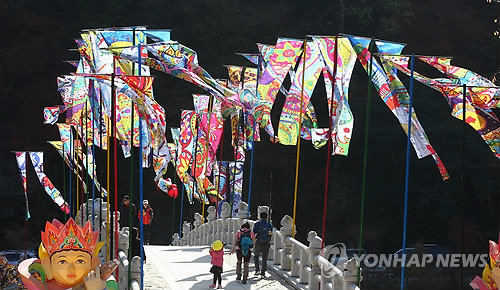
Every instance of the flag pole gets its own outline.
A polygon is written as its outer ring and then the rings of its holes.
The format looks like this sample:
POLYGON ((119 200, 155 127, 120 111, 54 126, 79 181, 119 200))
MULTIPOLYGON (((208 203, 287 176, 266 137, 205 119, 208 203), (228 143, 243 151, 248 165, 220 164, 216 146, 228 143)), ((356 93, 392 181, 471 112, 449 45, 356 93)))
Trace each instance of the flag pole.
MULTIPOLYGON (((111 167, 110 158, 110 153, 111 134, 110 130, 111 130, 110 118, 109 117, 105 127, 106 128, 107 126, 106 135, 107 140, 106 145, 107 167, 106 173, 107 179, 107 217, 106 215, 107 236, 106 234, 107 243, 106 243, 109 248, 107 252, 107 261, 109 261, 112 256, 112 238, 110 244, 110 237, 112 234, 112 224, 110 232, 110 225, 112 221, 110 223, 110 214, 111 208, 110 204, 111 184, 111 176, 110 171, 111 167), (111 231, 111 235, 110 234, 111 231)), ((101 110, 102 124, 104 123, 104 119, 102 103, 102 93, 101 95, 100 102, 101 110)), ((114 77, 112 77, 112 82, 111 91, 113 92, 114 81, 114 77)), ((103 137, 101 133, 101 145, 104 150, 103 137)))
MULTIPOLYGON (((233 181, 231 195, 230 193, 231 211, 231 218, 233 217, 234 197, 235 193, 236 173, 236 169, 238 156, 238 152, 240 135, 240 130, 239 126, 241 119, 240 115, 242 111, 242 108, 238 114, 238 118, 236 126, 236 131, 237 129, 236 135, 237 135, 234 153, 233 177, 233 181)), ((230 166, 227 167, 230 168, 230 166)))
POLYGON ((183 215, 183 206, 184 200, 185 186, 183 181, 181 180, 182 181, 181 196, 180 216, 179 221, 179 238, 182 238, 182 225, 183 219, 182 221, 183 215))
POLYGON ((407 140, 406 165, 405 187, 404 200, 404 212, 403 233, 402 256, 403 258, 401 272, 401 290, 404 290, 405 284, 404 276, 405 272, 406 264, 405 258, 406 252, 406 241, 407 227, 408 205, 409 177, 410 166, 411 136, 412 118, 411 117, 412 113, 413 93, 413 85, 414 63, 414 56, 412 53, 411 60, 410 88, 409 95, 410 96, 409 103, 408 129, 407 140))
MULTIPOLYGON (((248 210, 247 219, 249 219, 250 218, 251 204, 252 182, 253 172, 253 165, 255 145, 255 131, 256 125, 255 118, 252 118, 253 122, 252 123, 252 146, 251 159, 250 166, 249 183, 248 204, 248 210)), ((260 55, 259 54, 256 72, 256 92, 258 92, 258 85, 260 69, 261 59, 260 55)), ((257 216, 256 219, 257 219, 261 218, 257 216)), ((244 74, 244 71, 241 72, 244 74)), ((243 79, 244 81, 244 76, 243 79)))
MULTIPOLYGON (((466 137, 466 114, 467 104, 466 100, 467 96, 467 85, 463 83, 463 94, 462 107, 463 115, 462 130, 461 163, 461 174, 460 179, 461 183, 460 204, 460 253, 463 254, 465 253, 464 248, 465 231, 464 210, 465 188, 465 167, 466 137)), ((463 289, 464 276, 463 261, 461 261, 460 266, 460 284, 459 289, 463 289)))
MULTIPOLYGON (((93 230, 95 230, 95 225, 94 221, 95 217, 95 182, 96 177, 95 170, 96 166, 95 161, 94 142, 95 144, 94 127, 95 124, 94 119, 95 119, 94 115, 95 99, 93 93, 91 96, 92 103, 91 104, 91 114, 92 118, 91 123, 92 133, 91 131, 92 137, 92 143, 91 147, 92 157, 92 165, 93 163, 92 172, 92 181, 93 179, 92 186, 92 198, 93 202, 92 207, 92 222, 93 230)), ((92 93, 93 91, 93 81, 91 78, 89 81, 89 86, 92 93)), ((100 205, 99 210, 100 211, 101 210, 101 206, 100 205)), ((99 231, 100 229, 100 222, 99 224, 99 231)), ((87 157, 88 159, 88 155, 87 153, 87 157)), ((101 202, 101 198, 99 198, 100 200, 101 202)))
MULTIPOLYGON (((111 76, 112 80, 111 95, 111 104, 112 102, 111 111, 111 138, 113 145, 112 147, 114 163, 112 167, 113 169, 113 177, 112 188, 114 196, 114 241, 115 249, 114 254, 116 259, 118 256, 118 225, 117 214, 118 210, 117 179, 117 149, 116 142, 117 144, 116 135, 116 102, 115 79, 116 65, 115 60, 115 56, 113 56, 113 71, 111 76)), ((119 275, 117 270, 115 274, 119 275)))
POLYGON ((303 114, 302 115, 303 107, 303 100, 305 81, 306 60, 307 58, 307 39, 305 39, 303 45, 304 49, 303 50, 303 62, 302 81, 301 92, 299 117, 298 132, 297 148, 296 161, 295 184, 294 189, 294 204, 293 208, 292 237, 295 238, 295 234, 296 214, 297 194, 298 190, 298 183, 300 155, 301 135, 302 120, 303 114))
MULTIPOLYGON (((141 261, 145 260, 144 259, 144 250, 143 246, 144 242, 143 228, 143 205, 142 207, 144 197, 143 194, 143 163, 142 132, 142 121, 138 113, 139 121, 139 187, 140 209, 140 238, 141 248, 140 246, 141 254, 141 261)), ((141 42, 139 42, 138 47, 138 75, 141 76, 142 63, 141 56, 142 51, 141 50, 141 42)), ((141 289, 144 289, 144 267, 140 267, 141 269, 141 289)), ((146 130, 147 132, 147 127, 146 130)))
MULTIPOLYGON (((79 203, 79 180, 78 182, 79 176, 79 168, 78 155, 78 151, 75 158, 76 166, 76 210, 75 215, 76 219, 78 217, 79 203)), ((78 147, 79 136, 78 138, 78 123, 75 127, 76 135, 76 143, 78 147)), ((78 148, 75 149, 78 150, 78 148)), ((83 223, 83 218, 82 221, 83 223)))
MULTIPOLYGON (((208 168, 208 163, 209 153, 208 155, 210 140, 210 133, 211 119, 212 103, 213 99, 211 94, 209 97, 209 103, 207 117, 207 131, 206 142, 206 146, 204 154, 205 160, 205 172, 204 177, 207 178, 208 168)), ((203 202, 202 211, 202 217, 204 217, 205 213, 205 202, 203 202)), ((204 218, 202 218, 202 223, 204 223, 204 218)), ((203 181, 203 185, 205 185, 205 181, 203 181)), ((208 192, 205 191, 206 196, 208 192)))
MULTIPOLYGON (((360 228, 358 250, 358 256, 360 255, 362 247, 362 243, 364 226, 364 210, 366 187, 367 164, 368 152, 369 129, 371 110, 371 87, 373 68, 373 37, 369 42, 368 46, 370 53, 370 58, 368 72, 369 76, 368 77, 367 100, 366 108, 365 123, 364 150, 363 162, 362 183, 361 194, 360 217, 360 228)), ((357 284, 359 285, 361 277, 361 270, 359 265, 358 267, 357 284)))
POLYGON ((69 159, 69 201, 70 213, 70 217, 73 217, 73 205, 72 198, 73 200, 72 189, 72 181, 73 169, 74 149, 74 143, 71 125, 69 127, 70 146, 69 159))
MULTIPOLYGON (((133 235, 133 206, 132 208, 133 202, 133 179, 134 175, 133 174, 134 162, 133 158, 134 154, 133 155, 134 135, 134 104, 132 96, 130 96, 131 106, 131 115, 130 120, 131 124, 130 153, 130 187, 129 191, 130 199, 130 204, 128 209, 129 211, 129 222, 128 220, 129 228, 129 245, 127 259, 128 257, 129 265, 132 260, 132 243, 135 238, 133 235)), ((128 275, 127 277, 128 281, 127 285, 127 289, 130 289, 131 283, 131 267, 128 267, 128 275)), ((133 45, 135 45, 135 28, 133 28, 132 33, 133 42, 132 40, 133 45)), ((136 74, 135 73, 135 64, 136 63, 132 62, 132 75, 136 74)), ((139 206, 141 208, 144 206, 140 203, 139 206)))
MULTIPOLYGON (((88 180, 89 172, 89 158, 88 154, 89 150, 88 137, 88 101, 86 101, 85 104, 85 134, 86 154, 86 171, 85 178, 87 186, 90 185, 89 184, 88 180)), ((89 207, 88 200, 88 196, 89 192, 88 187, 85 193, 86 199, 86 213, 85 217, 88 218, 89 207)), ((92 216, 92 220, 91 223, 93 227, 93 214, 92 216)), ((93 213, 93 209, 94 203, 92 203, 92 211, 93 213)), ((83 154, 83 147, 82 149, 82 156, 83 154)), ((93 184, 92 186, 92 191, 93 189, 93 184)), ((83 219, 82 221, 82 226, 83 224, 83 219)), ((82 162, 83 164, 83 159, 82 162)))
MULTIPOLYGON (((222 168, 222 154, 223 150, 224 134, 224 121, 223 119, 222 127, 222 131, 220 145, 220 151, 219 164, 218 168, 219 168, 218 172, 217 181, 217 189, 216 208, 216 220, 218 215, 219 209, 219 196, 221 196, 220 193, 220 179, 222 168)), ((226 177, 226 181, 227 183, 227 179, 226 177)), ((222 198, 221 201, 222 202, 223 202, 222 198)))
MULTIPOLYGON (((338 58, 338 35, 335 36, 334 57, 333 79, 332 82, 332 92, 330 105, 329 120, 328 143, 327 158, 326 163, 325 184, 324 199, 322 233, 322 243, 321 247, 323 250, 326 238, 325 234, 326 228, 326 216, 328 196, 329 174, 330 163, 332 147, 332 142, 333 144, 332 137, 332 130, 333 126, 332 122, 333 116, 333 111, 335 94, 336 78, 338 58)), ((335 154, 335 152, 332 153, 335 154)))

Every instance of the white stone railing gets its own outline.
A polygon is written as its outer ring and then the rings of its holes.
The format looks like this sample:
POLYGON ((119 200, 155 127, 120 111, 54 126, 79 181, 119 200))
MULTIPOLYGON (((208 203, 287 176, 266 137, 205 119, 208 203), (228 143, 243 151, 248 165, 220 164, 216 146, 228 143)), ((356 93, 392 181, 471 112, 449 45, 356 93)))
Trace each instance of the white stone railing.
POLYGON ((118 269, 118 280, 119 290, 129 289, 128 284, 129 267, 131 267, 130 271, 130 275, 131 279, 130 289, 135 290, 141 290, 141 283, 140 285, 141 278, 141 267, 143 266, 142 262, 141 257, 137 256, 133 257, 129 263, 127 256, 129 245, 129 228, 124 226, 119 233, 118 244, 118 258, 120 262, 118 269))
MULTIPOLYGON (((122 227, 118 232, 118 258, 120 262, 118 269, 118 275, 117 279, 120 290, 129 289, 128 284, 128 267, 131 266, 131 282, 130 289, 141 289, 140 285, 141 277, 141 269, 142 265, 140 257, 133 257, 130 264, 125 253, 128 253, 129 243, 129 227, 122 227)), ((88 199, 87 203, 82 204, 77 212, 76 217, 75 216, 77 223, 83 226, 87 221, 94 221, 94 226, 96 230, 99 230, 99 240, 105 242, 107 241, 106 233, 107 227, 106 223, 107 207, 107 203, 97 198, 96 200, 88 199), (94 207, 94 216, 92 216, 92 204, 94 207)), ((102 262, 106 261, 106 254, 109 250, 106 242, 100 250, 99 257, 102 262)), ((114 213, 110 214, 111 219, 110 222, 114 225, 116 218, 121 219, 118 211, 116 217, 114 213)), ((114 239, 116 229, 114 229, 113 233, 110 233, 114 239)), ((111 246, 114 253, 114 245, 111 246)))
MULTIPOLYGON (((293 232, 292 227, 293 222, 291 216, 285 215, 281 221, 281 229, 273 229, 273 235, 269 257, 277 274, 286 277, 288 282, 296 289, 322 290, 326 289, 339 290, 360 290, 356 283, 358 279, 358 271, 359 261, 352 259, 344 264, 345 271, 341 270, 321 256, 322 239, 313 231, 309 232, 307 239, 310 245, 306 246, 292 237, 293 232)), ((173 235, 172 245, 179 246, 197 246, 210 245, 216 240, 220 240, 227 245, 232 245, 234 241, 234 236, 244 222, 248 221, 252 228, 256 221, 248 219, 248 205, 244 202, 240 202, 238 218, 231 218, 230 205, 226 201, 222 207, 222 212, 219 218, 215 220, 215 207, 211 206, 208 210, 207 222, 203 223, 203 217, 196 212, 194 216, 194 229, 190 229, 192 225, 184 220, 181 239, 177 233, 173 235)), ((258 215, 264 211, 269 213, 269 206, 258 206, 258 215)))
POLYGON ((129 264, 127 257, 124 251, 120 250, 118 254, 120 262, 118 269, 118 284, 120 290, 125 289, 129 289, 128 284, 128 267, 131 266, 131 280, 130 289, 135 290, 140 290, 141 288, 140 284, 141 278, 141 269, 140 271, 141 263, 141 257, 133 257, 131 263, 129 264))

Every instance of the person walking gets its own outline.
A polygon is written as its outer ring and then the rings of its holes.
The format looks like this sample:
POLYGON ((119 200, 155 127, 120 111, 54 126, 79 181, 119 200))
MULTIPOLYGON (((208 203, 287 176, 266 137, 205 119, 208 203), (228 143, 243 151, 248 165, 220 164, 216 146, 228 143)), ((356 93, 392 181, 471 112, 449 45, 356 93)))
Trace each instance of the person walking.
POLYGON ((222 287, 222 277, 221 275, 223 271, 223 257, 224 253, 223 248, 223 243, 219 240, 217 240, 213 242, 212 246, 209 251, 209 253, 211 257, 211 262, 212 266, 210 270, 211 273, 213 273, 213 281, 212 285, 208 286, 211 288, 216 288, 221 289, 222 287), (218 281, 218 285, 217 287, 217 283, 218 281))
POLYGON ((130 199, 128 195, 125 195, 122 200, 122 202, 120 210, 120 225, 123 229, 123 227, 135 226, 139 225, 136 218, 137 214, 136 206, 132 203, 131 204, 130 199), (129 218, 132 217, 132 225, 130 225, 130 221, 129 218), (130 206, 132 209, 132 215, 130 215, 130 206))
MULTIPOLYGON (((142 214, 143 212, 143 216, 142 223, 143 221, 144 239, 144 244, 149 245, 150 238, 150 234, 151 226, 154 214, 152 208, 149 204, 148 200, 144 200, 143 203, 143 209, 142 214)), ((140 212, 138 212, 138 217, 140 222, 140 212)))
POLYGON ((250 225, 247 221, 241 225, 241 227, 235 235, 234 242, 232 246, 231 254, 233 254, 236 248, 237 259, 236 272, 237 275, 236 280, 241 280, 243 284, 247 283, 248 274, 249 270, 249 263, 251 256, 251 249, 255 242, 255 237, 254 233, 250 229, 250 225), (243 261, 243 280, 242 277, 242 273, 241 269, 242 263, 243 261))
POLYGON ((272 224, 267 221, 268 216, 266 212, 261 212, 259 221, 255 223, 253 230, 256 237, 256 241, 255 246, 254 253, 255 275, 261 275, 261 278, 265 278, 267 269, 267 261, 269 253, 270 244, 273 228, 272 224), (262 256, 262 268, 259 267, 259 257, 262 256))

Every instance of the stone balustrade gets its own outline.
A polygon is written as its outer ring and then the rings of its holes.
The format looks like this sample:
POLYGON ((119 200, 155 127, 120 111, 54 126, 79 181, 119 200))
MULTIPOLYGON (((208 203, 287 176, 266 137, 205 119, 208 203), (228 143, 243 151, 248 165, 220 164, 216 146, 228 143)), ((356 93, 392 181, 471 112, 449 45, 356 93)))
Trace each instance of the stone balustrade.
MULTIPOLYGON (((131 282, 130 289, 137 290, 141 289, 140 285, 141 277, 141 271, 142 263, 140 257, 133 257, 130 263, 129 262, 127 256, 129 245, 129 227, 120 227, 122 228, 113 229, 119 233, 113 232, 112 237, 118 237, 118 258, 120 262, 118 269, 118 275, 117 279, 120 290, 129 289, 128 284, 128 267, 131 266, 131 282)), ((107 209, 107 203, 97 198, 95 201, 90 199, 85 203, 81 205, 75 218, 78 224, 82 226, 88 221, 93 221, 93 223, 95 230, 99 230, 99 240, 105 242, 107 241, 106 233, 107 227, 106 221, 107 209)), ((99 257, 102 263, 106 260, 106 254, 109 250, 106 242, 100 250, 99 257)), ((120 213, 118 211, 116 217, 114 213, 110 213, 111 221, 114 225, 115 220, 119 226, 120 213)), ((113 253, 114 251, 114 245, 112 245, 113 253)))
MULTIPOLYGON (((305 245, 293 238, 293 219, 285 214, 280 223, 282 228, 273 230, 273 237, 271 241, 271 248, 269 254, 269 262, 275 266, 271 268, 279 275, 289 277, 285 280, 297 289, 323 290, 325 289, 360 290, 357 284, 359 262, 354 259, 348 260, 344 265, 344 272, 321 256, 322 246, 322 239, 313 231, 309 232, 307 239, 309 245, 305 245)), ((248 205, 244 202, 240 202, 238 216, 235 218, 231 217, 231 209, 229 203, 223 202, 221 216, 215 218, 215 206, 208 207, 206 219, 198 213, 194 213, 193 230, 190 223, 184 221, 182 229, 182 238, 177 233, 173 235, 173 246, 209 246, 216 240, 220 240, 226 245, 232 245, 234 241, 234 236, 244 222, 248 221, 252 228, 256 221, 251 219, 248 210, 248 205)), ((262 211, 269 213, 269 206, 258 206, 258 217, 262 211)))

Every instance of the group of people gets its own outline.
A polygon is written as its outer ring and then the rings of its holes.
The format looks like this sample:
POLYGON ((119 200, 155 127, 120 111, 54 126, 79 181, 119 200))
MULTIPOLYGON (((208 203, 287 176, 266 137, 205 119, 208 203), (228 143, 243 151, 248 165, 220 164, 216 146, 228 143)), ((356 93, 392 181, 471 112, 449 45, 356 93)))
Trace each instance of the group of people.
MULTIPOLYGON (((132 227, 133 231, 138 233, 138 229, 140 222, 140 218, 141 212, 137 210, 135 204, 131 203, 129 195, 125 195, 122 200, 120 211, 120 221, 121 227, 128 227, 132 222, 132 227), (133 219, 130 221, 131 217, 133 219), (129 214, 132 213, 132 215, 129 214)), ((143 208, 142 213, 143 217, 142 219, 144 234, 144 244, 148 245, 150 240, 150 230, 154 215, 152 207, 149 205, 149 201, 145 199, 143 202, 143 208)))
MULTIPOLYGON (((273 227, 272 224, 267 221, 268 215, 266 212, 261 212, 259 221, 255 223, 253 230, 250 230, 250 224, 246 222, 242 224, 240 230, 235 234, 234 241, 230 254, 236 253, 237 257, 236 272, 236 280, 241 281, 242 284, 246 284, 248 279, 249 269, 249 264, 252 252, 251 249, 254 248, 255 277, 260 275, 262 279, 266 277, 267 267, 267 263, 273 227), (262 257, 262 267, 260 267, 259 258, 262 257)), ((211 288, 222 288, 222 279, 221 275, 223 271, 223 245, 221 241, 216 240, 209 251, 212 267, 209 271, 214 274, 211 288)))

